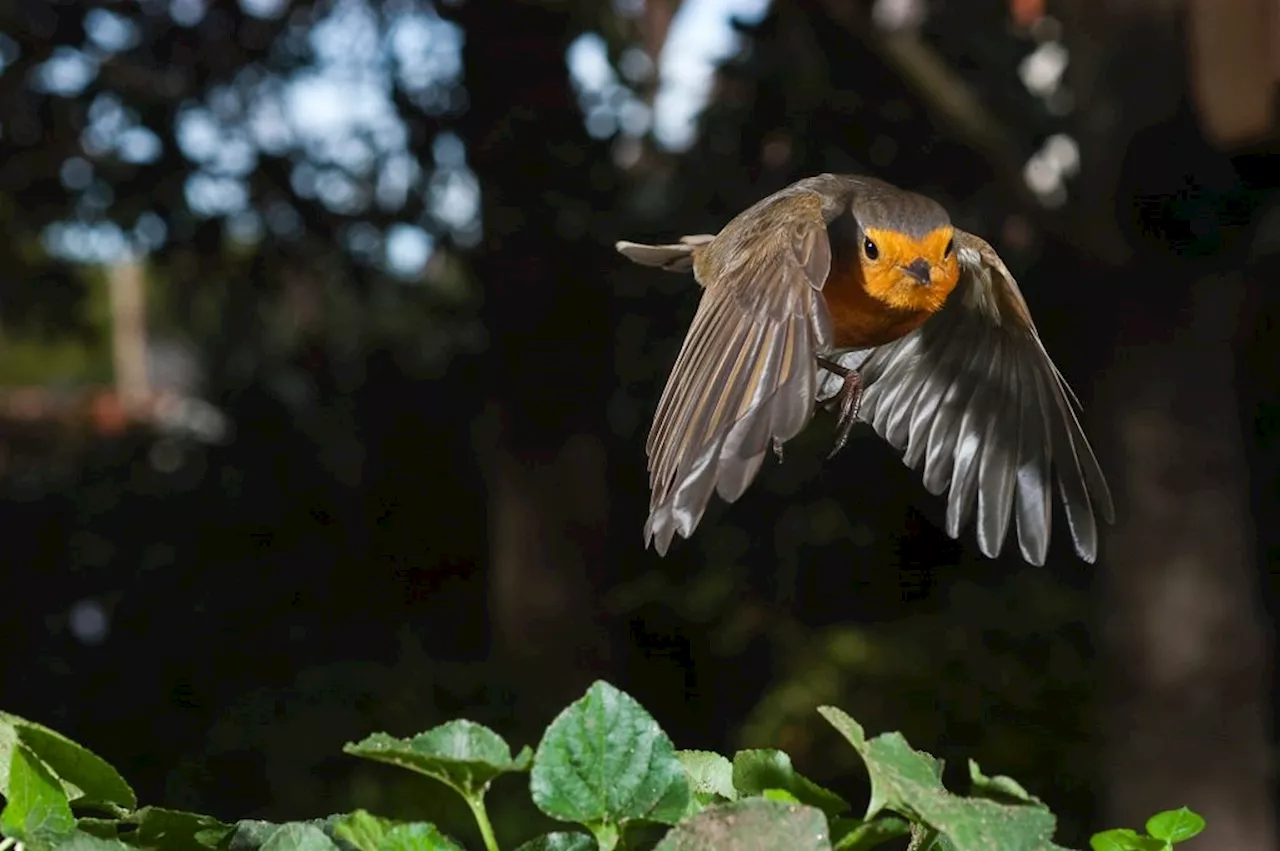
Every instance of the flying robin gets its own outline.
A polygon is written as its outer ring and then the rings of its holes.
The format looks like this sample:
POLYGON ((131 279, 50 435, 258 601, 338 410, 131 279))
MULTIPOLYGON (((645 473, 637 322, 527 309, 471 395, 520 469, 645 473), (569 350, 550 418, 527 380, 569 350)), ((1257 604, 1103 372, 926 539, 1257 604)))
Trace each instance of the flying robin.
POLYGON ((687 236, 669 246, 618 242, 615 248, 635 263, 694 274, 704 293, 659 403, 647 444, 652 499, 644 537, 664 556, 674 535, 691 536, 715 490, 726 502, 735 502, 755 478, 770 447, 781 457, 782 445, 806 427, 818 403, 834 403, 839 413, 834 455, 844 445, 856 420, 863 420, 899 451, 933 494, 948 492, 946 530, 953 539, 974 518, 979 548, 988 557, 999 556, 1013 518, 1023 559, 1043 565, 1050 540, 1053 467, 1077 553, 1093 563, 1099 542, 1095 513, 1111 523, 1115 514, 1108 486, 1073 408, 1079 402, 1047 355, 1012 273, 987 241, 954 227, 940 203, 870 177, 824 174, 799 181, 757 203, 731 220, 717 235, 687 236))

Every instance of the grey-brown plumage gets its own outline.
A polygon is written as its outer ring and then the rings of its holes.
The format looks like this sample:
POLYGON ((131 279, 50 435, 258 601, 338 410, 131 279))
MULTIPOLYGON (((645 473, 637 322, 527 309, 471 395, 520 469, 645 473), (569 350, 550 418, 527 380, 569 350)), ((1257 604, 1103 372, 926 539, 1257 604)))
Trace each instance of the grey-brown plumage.
POLYGON ((870 178, 821 174, 783 189, 735 217, 719 234, 683 238, 680 243, 655 247, 620 241, 617 249, 635 262, 676 271, 692 270, 703 288, 702 298, 659 403, 648 441, 651 505, 644 536, 664 555, 675 533, 687 538, 699 523, 713 491, 730 503, 738 499, 756 476, 767 452, 800 433, 818 404, 836 394, 842 379, 817 365, 820 356, 857 370, 864 387, 859 417, 901 452, 907 465, 922 470, 925 485, 934 494, 948 493, 947 532, 955 538, 972 519, 983 554, 998 556, 1012 522, 1025 560, 1042 565, 1050 538, 1054 469, 1077 553, 1091 563, 1097 553, 1097 515, 1112 521, 1114 512, 1108 487, 1072 408, 1073 397, 1042 346, 1016 282, 993 249, 977 236, 953 230, 960 277, 941 308, 916 328, 890 342, 850 351, 850 332, 840 323, 833 330, 831 299, 848 290, 847 271, 867 232, 893 231, 914 241, 951 226, 944 209, 934 201, 870 178))

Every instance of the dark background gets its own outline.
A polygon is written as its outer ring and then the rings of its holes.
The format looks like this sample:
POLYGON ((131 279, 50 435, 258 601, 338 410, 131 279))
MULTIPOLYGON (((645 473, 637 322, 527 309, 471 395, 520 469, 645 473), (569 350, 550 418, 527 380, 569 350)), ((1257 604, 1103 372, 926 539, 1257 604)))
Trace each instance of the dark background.
MULTIPOLYGON (((5 612, 0 621, 0 705, 79 739, 118 766, 147 802, 235 817, 302 818, 364 805, 392 815, 443 816, 440 791, 340 755, 341 744, 379 728, 404 736, 463 715, 530 745, 558 709, 603 676, 644 702, 681 748, 785 747, 807 774, 857 797, 863 774, 812 710, 836 702, 875 732, 898 728, 962 779, 966 757, 1020 780, 1062 815, 1062 843, 1186 803, 1208 817, 1204 849, 1274 849, 1273 571, 1280 543, 1280 304, 1273 269, 1280 256, 1280 173, 1275 170, 1278 3, 825 0, 734 4, 671 0, 498 2, 215 0, 0 3, 0 521, 5 612), (1119 516, 1094 567, 1075 561, 1061 524, 1048 567, 1027 568, 1012 551, 993 561, 939 531, 944 509, 885 446, 865 432, 830 463, 831 417, 821 415, 734 507, 713 506, 695 536, 661 559, 640 547, 647 497, 643 444, 651 414, 697 299, 693 280, 627 265, 611 243, 714 231, 738 210, 792 181, 823 170, 869 172, 938 197, 961 226, 989 237, 1019 278, 1050 352, 1085 403, 1085 423, 1112 482, 1119 516), (733 8, 746 10, 687 145, 650 132, 670 86, 690 83, 672 45, 733 8), (150 379, 141 391, 113 384, 110 290, 134 270, 144 272, 150 379), (340 82, 326 100, 297 96, 321 79, 340 82)), ((512 782, 496 791, 507 842, 536 828, 512 782)))

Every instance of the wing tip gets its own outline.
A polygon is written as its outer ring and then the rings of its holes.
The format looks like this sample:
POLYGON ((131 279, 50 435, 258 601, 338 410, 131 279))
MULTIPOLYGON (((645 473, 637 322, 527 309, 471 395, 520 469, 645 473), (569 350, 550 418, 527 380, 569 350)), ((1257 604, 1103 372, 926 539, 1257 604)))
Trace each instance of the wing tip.
POLYGON ((1109 525, 1113 525, 1116 521, 1116 514, 1114 504, 1110 492, 1106 491, 1101 496, 1103 501, 1099 509, 1101 519, 1109 525))
POLYGON ((674 522, 672 509, 669 503, 652 508, 643 530, 644 545, 647 550, 651 543, 658 557, 665 557, 677 532, 681 532, 681 537, 688 538, 688 534, 683 533, 674 522))
POLYGON ((1087 564, 1092 565, 1096 563, 1099 550, 1099 542, 1096 524, 1091 524, 1090 530, 1091 534, 1079 535, 1073 527, 1072 534, 1075 553, 1080 560, 1087 564))
MULTIPOLYGON (((1041 517, 1036 518, 1017 516, 1015 522, 1020 552, 1024 562, 1034 567, 1042 567, 1046 564, 1051 536, 1051 514, 1049 518, 1041 517)), ((1043 503, 1051 508, 1047 498, 1043 503)), ((1017 495, 1014 500, 1021 499, 1017 495)))
POLYGON ((655 245, 639 243, 627 240, 618 240, 613 244, 616 251, 633 262, 644 266, 655 267, 672 272, 687 272, 693 269, 693 250, 702 243, 684 241, 675 244, 655 245))

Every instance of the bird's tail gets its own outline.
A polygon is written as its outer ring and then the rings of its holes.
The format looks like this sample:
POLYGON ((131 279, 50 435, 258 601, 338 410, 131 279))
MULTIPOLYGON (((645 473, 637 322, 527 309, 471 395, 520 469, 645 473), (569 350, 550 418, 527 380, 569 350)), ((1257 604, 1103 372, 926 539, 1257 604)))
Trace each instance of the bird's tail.
POLYGON ((642 265, 658 267, 670 272, 687 272, 692 270, 695 249, 712 241, 716 237, 707 234, 680 237, 680 243, 663 245, 648 245, 623 240, 615 243, 615 249, 632 261, 642 265))

